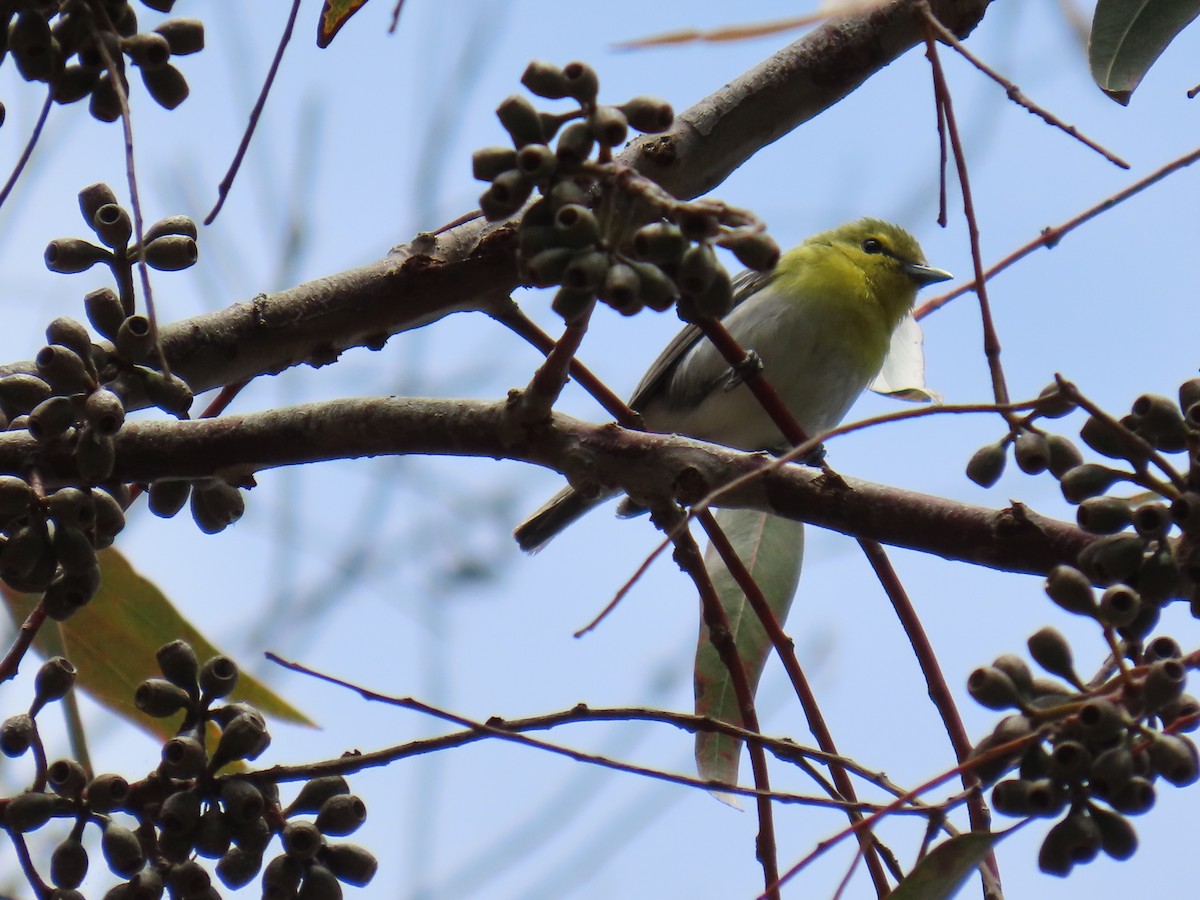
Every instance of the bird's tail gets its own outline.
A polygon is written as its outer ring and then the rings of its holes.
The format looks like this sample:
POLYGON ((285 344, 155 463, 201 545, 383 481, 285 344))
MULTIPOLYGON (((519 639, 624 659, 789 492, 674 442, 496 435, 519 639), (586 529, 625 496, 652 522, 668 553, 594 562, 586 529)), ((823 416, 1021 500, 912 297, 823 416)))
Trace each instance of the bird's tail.
POLYGON ((612 494, 604 493, 589 497, 569 486, 558 493, 539 509, 516 527, 513 534, 520 548, 527 553, 537 552, 561 531, 595 507, 609 498, 612 494))

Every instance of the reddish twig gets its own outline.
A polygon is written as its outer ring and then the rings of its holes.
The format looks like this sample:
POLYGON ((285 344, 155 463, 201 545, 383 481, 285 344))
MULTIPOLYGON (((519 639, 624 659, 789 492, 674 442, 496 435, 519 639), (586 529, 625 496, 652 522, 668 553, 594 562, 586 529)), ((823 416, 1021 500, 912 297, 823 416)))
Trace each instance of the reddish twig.
POLYGON ((267 75, 250 115, 249 121, 230 166, 218 187, 218 200, 204 220, 204 225, 211 225, 219 213, 223 206, 242 163, 260 118, 270 91, 279 69, 285 49, 291 38, 300 7, 300 0, 293 0, 292 7, 267 75))
MULTIPOLYGON (((979 240, 979 231, 970 188, 965 156, 956 124, 949 89, 940 62, 935 34, 932 25, 928 25, 926 33, 927 57, 930 61, 936 102, 942 108, 955 160, 964 206, 964 213, 967 223, 984 335, 984 349, 992 379, 994 397, 998 404, 1006 404, 1010 400, 1000 359, 1001 347, 992 316, 984 279, 979 240)), ((926 0, 921 0, 916 6, 928 24, 936 20, 926 0)))
POLYGON ((48 93, 30 136, 8 179, 0 191, 0 208, 10 195, 29 160, 41 135, 53 104, 53 89, 48 93))
MULTIPOLYGON (((1038 237, 1014 251, 986 270, 982 275, 982 281, 989 280, 1039 248, 1052 249, 1070 232, 1179 170, 1200 161, 1200 149, 1196 149, 1168 163, 1124 189, 1106 198, 1078 215, 1059 225, 1045 228, 1038 237)), ((930 299, 915 310, 914 315, 919 320, 945 305, 950 301, 976 288, 981 280, 977 274, 976 279, 962 284, 944 295, 930 299)))
POLYGON ((964 58, 984 74, 1004 88, 1009 99, 1016 103, 1051 126, 1059 129, 1101 155, 1118 167, 1126 170, 1131 167, 1128 163, 1099 144, 1081 133, 1074 126, 1068 125, 1048 111, 1033 103, 1015 84, 998 73, 973 54, 935 17, 931 15, 926 20, 937 33, 939 39, 954 49, 964 58))

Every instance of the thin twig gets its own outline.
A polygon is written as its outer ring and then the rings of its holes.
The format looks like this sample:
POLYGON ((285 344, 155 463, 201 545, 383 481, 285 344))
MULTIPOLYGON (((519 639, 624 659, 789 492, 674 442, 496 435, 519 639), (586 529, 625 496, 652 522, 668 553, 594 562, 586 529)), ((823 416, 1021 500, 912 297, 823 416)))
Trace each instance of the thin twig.
POLYGON ((253 108, 246 128, 230 166, 219 185, 217 202, 204 220, 204 225, 211 225, 223 206, 242 163, 260 118, 270 91, 279 69, 285 49, 291 38, 300 7, 300 0, 294 0, 282 35, 258 98, 253 108))
POLYGON ((1118 167, 1128 170, 1131 165, 1078 131, 1074 126, 1068 125, 1048 111, 1039 106, 1022 93, 1018 86, 1001 75, 973 54, 935 17, 930 16, 927 20, 937 33, 941 41, 949 45, 979 70, 1005 89, 1009 99, 1045 121, 1049 125, 1059 129, 1101 155, 1118 167))
MULTIPOLYGON (((926 32, 927 57, 931 65, 936 102, 942 107, 954 155, 964 206, 964 213, 967 223, 984 335, 984 348, 992 381, 994 398, 999 405, 1009 403, 1009 396, 1000 359, 1001 348, 991 312, 983 274, 978 225, 970 188, 965 156, 955 119, 948 84, 941 66, 934 33, 930 24, 926 32)), ((920 0, 916 7, 927 23, 936 22, 927 0, 920 0)))
POLYGON ((33 129, 12 172, 0 192, 0 206, 1 208, 14 188, 25 167, 30 159, 46 123, 50 110, 53 105, 53 89, 48 93, 33 129))
MULTIPOLYGON (((1011 253, 985 271, 981 277, 985 282, 1039 248, 1052 249, 1070 232, 1179 170, 1200 161, 1200 147, 1168 163, 1124 189, 1108 197, 1076 216, 1057 226, 1049 226, 1042 231, 1039 236, 1011 253)), ((950 301, 976 288, 981 281, 978 275, 974 280, 964 283, 944 295, 930 299, 915 310, 914 316, 919 320, 945 305, 950 301)))
MULTIPOLYGON (((883 587, 909 640, 927 685, 927 692, 945 726, 959 764, 966 761, 972 749, 972 745, 931 643, 905 589, 883 547, 878 542, 861 540, 859 544, 883 587)), ((967 804, 972 832, 987 833, 991 831, 991 817, 981 792, 974 790, 979 784, 978 778, 965 769, 962 774, 963 785, 968 794, 967 804)), ((990 853, 981 867, 981 873, 989 896, 1000 896, 999 866, 994 854, 990 853)))

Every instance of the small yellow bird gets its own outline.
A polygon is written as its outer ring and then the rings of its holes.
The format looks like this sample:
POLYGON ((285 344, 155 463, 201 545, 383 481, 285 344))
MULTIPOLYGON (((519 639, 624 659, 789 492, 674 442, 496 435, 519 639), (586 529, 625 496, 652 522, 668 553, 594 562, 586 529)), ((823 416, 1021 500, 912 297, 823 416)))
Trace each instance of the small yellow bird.
MULTIPOLYGON (((867 217, 815 235, 783 255, 772 273, 745 273, 735 282, 735 305, 722 322, 742 347, 756 352, 764 366, 764 374, 805 432, 811 436, 836 426, 883 366, 893 332, 912 308, 919 288, 952 278, 948 272, 929 266, 916 239, 901 227, 867 217)), ((781 433, 729 364, 695 326, 687 326, 670 342, 639 383, 628 405, 641 413, 648 431, 676 433, 743 450, 782 450, 788 446, 781 433)), ((515 529, 514 536, 523 551, 536 551, 573 521, 613 494, 586 497, 568 486, 515 529)))

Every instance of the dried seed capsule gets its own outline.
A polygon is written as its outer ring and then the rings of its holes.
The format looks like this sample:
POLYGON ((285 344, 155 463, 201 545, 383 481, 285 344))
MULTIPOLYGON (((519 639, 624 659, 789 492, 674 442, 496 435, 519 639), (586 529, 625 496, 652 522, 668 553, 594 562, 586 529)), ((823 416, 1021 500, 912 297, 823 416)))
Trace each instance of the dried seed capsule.
POLYGON ((43 524, 31 522, 10 535, 10 540, 3 546, 3 553, 0 557, 0 568, 6 579, 28 575, 36 569, 45 557, 53 558, 49 536, 43 524))
POLYGON ((1145 555, 1146 541, 1138 535, 1124 533, 1100 537, 1085 548, 1079 555, 1078 562, 1081 569, 1094 583, 1106 585, 1132 577, 1139 569, 1145 555))
POLYGON ((49 765, 47 769, 47 783, 55 793, 66 798, 74 800, 80 798, 87 782, 87 777, 83 766, 75 759, 60 759, 49 765))
POLYGON ((218 533, 240 519, 244 512, 245 504, 241 492, 221 479, 208 479, 194 484, 191 494, 191 502, 190 506, 193 518, 200 530, 208 535, 218 533))
POLYGON ((1144 503, 1133 511, 1132 521, 1135 529, 1141 537, 1154 539, 1164 537, 1172 524, 1171 512, 1167 506, 1161 503, 1144 503))
POLYGON ((0 475, 0 518, 7 520, 26 514, 34 497, 33 491, 26 481, 18 476, 6 475, 0 475))
POLYGON ((565 286, 558 290, 552 303, 552 308, 565 322, 572 323, 584 317, 591 309, 595 299, 595 295, 593 291, 577 289, 565 286))
MULTIPOLYGON (((178 18, 168 20, 157 26, 154 31, 164 37, 167 41, 172 55, 188 55, 198 52, 205 47, 205 36, 203 23, 200 19, 178 18)), ((163 4, 168 6, 173 5, 173 3, 163 4)), ((145 5, 154 6, 149 3, 145 5)))
POLYGON ((300 819, 288 822, 283 829, 281 837, 285 852, 290 856, 305 861, 313 859, 325 843, 321 832, 313 822, 306 820, 300 819))
POLYGON ((1077 504, 1088 498, 1104 493, 1119 479, 1125 478, 1128 474, 1097 464, 1084 464, 1069 470, 1061 476, 1060 485, 1063 495, 1067 502, 1077 504))
POLYGON ((566 94, 582 104, 587 105, 594 102, 598 92, 598 78, 593 68, 584 62, 572 62, 563 67, 563 74, 566 81, 566 94))
POLYGON ((1136 617, 1128 625, 1118 626, 1117 631, 1122 638, 1131 641, 1141 641, 1157 626, 1161 611, 1159 607, 1152 604, 1143 602, 1136 617))
POLYGON ((638 228, 633 237, 633 250, 640 260, 657 264, 672 264, 678 262, 690 244, 676 225, 665 222, 657 222, 638 228))
POLYGON ((618 108, 609 106, 598 106, 588 120, 593 134, 598 142, 604 146, 615 147, 624 143, 628 135, 628 123, 625 116, 618 108))
POLYGON ((1007 674, 996 667, 979 667, 972 672, 967 681, 968 693, 980 704, 990 709, 999 710, 1022 707, 1025 701, 1007 674))
POLYGON ((366 849, 352 843, 342 843, 327 846, 321 855, 322 861, 337 878, 344 883, 363 888, 370 883, 376 873, 378 866, 376 858, 366 849))
POLYGON ((1047 470, 1049 466, 1049 449, 1044 435, 1026 429, 1018 435, 1014 443, 1014 457, 1019 468, 1027 474, 1035 475, 1047 470))
POLYGON ((1155 447, 1166 452, 1180 452, 1186 448, 1187 428, 1179 408, 1173 401, 1166 397, 1154 394, 1143 394, 1136 399, 1131 410, 1136 421, 1138 433, 1146 437, 1155 447))
POLYGON ((532 143, 544 143, 545 139, 540 116, 529 100, 519 95, 511 95, 496 108, 497 118, 513 140, 514 146, 518 149, 532 143))
POLYGON ((648 307, 659 312, 665 311, 674 303, 678 296, 678 290, 673 280, 666 275, 658 266, 650 263, 630 262, 629 264, 637 274, 640 282, 639 294, 643 303, 648 307))
POLYGON ((171 55, 171 50, 169 42, 163 35, 153 32, 143 32, 124 38, 120 42, 121 49, 135 65, 144 68, 153 68, 164 65, 169 59, 171 55))
POLYGON ((49 242, 44 252, 44 261, 50 271, 65 274, 79 273, 87 270, 96 264, 111 258, 110 252, 85 240, 76 238, 60 238, 49 242))
POLYGON ((98 590, 100 582, 99 566, 94 566, 89 570, 82 570, 71 572, 64 571, 53 577, 45 591, 42 602, 46 615, 56 621, 64 621, 92 600, 98 590))
POLYGON ((1079 615, 1093 616, 1096 611, 1096 603, 1093 594, 1091 584, 1083 573, 1071 566, 1060 565, 1053 568, 1046 579, 1045 588, 1046 592, 1057 605, 1069 612, 1079 615))
POLYGON ((177 271, 185 269, 195 264, 198 258, 198 249, 196 240, 185 234, 161 235, 144 246, 144 253, 147 265, 161 271, 177 271))
POLYGON ((547 287, 560 283, 563 272, 574 255, 574 251, 566 247, 556 247, 539 252, 525 263, 524 268, 527 279, 532 286, 539 287, 547 287))
POLYGON ((1194 731, 1200 726, 1200 700, 1188 694, 1183 694, 1176 700, 1164 706, 1158 713, 1164 727, 1172 728, 1176 732, 1185 731, 1189 732, 1194 731))
POLYGON ((1060 782, 1074 783, 1085 777, 1090 770, 1093 755, 1084 744, 1073 740, 1062 740, 1055 744, 1049 756, 1048 768, 1050 776, 1060 782))
POLYGON ((1138 438, 1131 430, 1120 423, 1114 423, 1092 416, 1085 422, 1080 431, 1080 437, 1096 452, 1113 459, 1124 459, 1133 462, 1140 462, 1146 458, 1151 448, 1138 438))
POLYGON ((177 514, 188 500, 192 487, 191 482, 184 480, 158 480, 151 482, 149 488, 149 510, 158 517, 170 518, 177 514))
POLYGON ((124 878, 130 878, 139 872, 145 865, 146 859, 139 840, 133 832, 109 819, 104 826, 101 842, 101 849, 107 864, 114 873, 124 878))
POLYGON ((157 67, 140 69, 143 83, 151 97, 164 109, 173 110, 183 103, 189 95, 190 91, 186 78, 180 70, 167 62, 157 67))
POLYGON ((168 377, 162 373, 139 365, 135 369, 148 398, 155 406, 181 419, 186 418, 194 398, 191 390, 185 381, 173 374, 168 377))
POLYGON ((243 778, 228 778, 221 783, 220 792, 221 803, 226 816, 233 822, 239 825, 250 823, 264 816, 265 802, 261 791, 251 782, 243 778))
POLYGON ((1084 499, 1079 505, 1077 511, 1077 521, 1080 527, 1094 534, 1111 534, 1124 530, 1132 521, 1133 511, 1129 502, 1122 498, 1104 495, 1084 499))
POLYGON ((716 277, 720 266, 710 245, 704 244, 696 244, 687 249, 680 260, 678 269, 675 275, 675 280, 681 291, 686 294, 697 295, 706 290, 716 277))
POLYGON ((188 835, 195 829, 200 817, 200 794, 195 790, 179 790, 168 796, 163 802, 159 812, 158 821, 163 831, 173 835, 188 835))
POLYGON ((1077 407, 1074 402, 1066 397, 1058 383, 1054 382, 1046 386, 1039 394, 1039 401, 1036 411, 1039 416, 1055 419, 1063 417, 1073 411, 1077 407))
POLYGON ((47 498, 47 508, 49 516, 58 524, 65 527, 90 528, 95 518, 95 504, 90 491, 67 486, 56 491, 47 498))
POLYGON ((1008 652, 996 658, 991 665, 1008 676, 1019 693, 1026 694, 1032 690, 1032 674, 1027 664, 1018 656, 1008 652))
POLYGON ((137 686, 134 696, 134 704, 143 713, 156 718, 164 718, 190 706, 192 700, 184 689, 164 679, 146 679, 137 686))
POLYGON ((1057 815, 1061 810, 1065 801, 1064 793, 1059 785, 1048 779, 1010 779, 997 783, 993 789, 992 798, 993 805, 997 811, 1010 816, 1040 816, 1047 817, 1057 815))
MULTIPOLYGON (((8 48, 12 53, 21 76, 27 81, 49 81, 55 69, 55 63, 57 43, 53 38, 47 18, 42 14, 29 9, 19 13, 12 25, 7 27, 8 48)), ((61 51, 57 51, 58 62, 61 66, 61 51)))
POLYGON ((154 348, 154 337, 149 320, 145 315, 136 314, 126 318, 120 327, 114 341, 117 351, 122 357, 135 362, 142 362, 154 348))
POLYGON ((968 478, 981 487, 990 488, 999 480, 1003 473, 1006 461, 1006 449, 1003 442, 982 446, 973 454, 966 467, 966 473, 968 478))
POLYGON ((236 687, 239 675, 238 665, 228 657, 218 655, 206 661, 199 671, 199 683, 202 695, 207 700, 218 699, 229 695, 236 687))
POLYGON ((298 814, 316 813, 330 797, 349 794, 350 790, 348 783, 342 775, 316 777, 304 784, 294 800, 284 811, 284 816, 289 818, 298 814))
POLYGON ((57 391, 64 393, 70 393, 87 390, 95 384, 81 357, 68 347, 58 344, 50 344, 43 347, 34 358, 39 375, 44 379, 57 391))
POLYGON ((210 763, 210 769, 215 772, 229 762, 236 760, 257 758, 270 745, 270 737, 260 717, 242 714, 236 717, 224 727, 210 763))
POLYGON ((75 405, 69 396, 57 395, 48 398, 36 406, 29 414, 26 427, 31 437, 40 443, 48 443, 62 436, 76 421, 75 405))
POLYGON ((277 856, 264 868, 262 882, 264 897, 296 897, 305 868, 302 862, 286 855, 277 856))
POLYGON ((98 208, 90 224, 98 236, 105 245, 114 250, 123 251, 128 244, 132 231, 132 223, 128 212, 116 203, 109 203, 98 208))
POLYGON ((102 388, 91 393, 84 404, 84 417, 98 434, 109 436, 115 435, 123 423, 125 416, 125 406, 119 395, 110 390, 102 388))
POLYGON ((643 133, 662 133, 670 128, 674 120, 674 113, 670 104, 660 99, 647 96, 639 96, 618 107, 622 111, 631 127, 643 133))
POLYGON ((102 813, 107 813, 119 808, 124 804, 129 795, 130 790, 128 782, 121 776, 116 774, 101 774, 92 779, 85 789, 84 795, 90 809, 95 812, 102 813))
POLYGON ((26 713, 21 713, 9 717, 0 724, 0 752, 11 758, 18 758, 28 751, 36 734, 36 727, 33 716, 26 713))
POLYGON ((562 285, 576 291, 592 294, 602 285, 609 269, 609 254, 596 250, 587 250, 575 254, 564 270, 562 276, 562 285))
POLYGON ((1181 696, 1187 683, 1187 670, 1179 659, 1169 658, 1156 661, 1150 667, 1142 684, 1142 704, 1146 712, 1154 713, 1181 696))
POLYGON ((297 896, 298 900, 340 900, 343 896, 342 888, 331 871, 323 865, 313 864, 306 870, 303 882, 297 896))
POLYGON ((779 246, 770 236, 764 233, 753 233, 746 235, 740 235, 719 240, 718 244, 730 250, 742 265, 754 271, 771 272, 778 263, 781 253, 779 246))
POLYGON ((11 420, 19 415, 28 412, 52 394, 52 388, 43 378, 27 373, 16 373, 0 378, 0 402, 11 420))
POLYGON ((84 221, 90 224, 94 219, 97 211, 101 206, 117 203, 116 195, 106 183, 96 183, 86 187, 79 192, 78 199, 80 210, 84 221))
POLYGON ((152 224, 145 232, 143 236, 144 242, 148 243, 160 237, 171 235, 182 235, 196 240, 198 236, 198 231, 195 221, 188 215, 173 215, 159 220, 152 224))
POLYGON ((718 267, 713 280, 703 291, 695 294, 685 294, 678 307, 680 316, 688 321, 697 321, 700 317, 720 318, 727 314, 732 307, 733 294, 732 281, 727 271, 722 267, 718 267))
POLYGON ((1084 734, 1089 740, 1100 742, 1108 741, 1121 735, 1128 726, 1127 717, 1121 708, 1111 701, 1100 698, 1094 698, 1081 705, 1077 718, 1078 723, 1084 734))
POLYGON ((631 315, 639 311, 643 306, 640 297, 640 279, 632 267, 623 263, 616 263, 608 268, 603 285, 599 291, 599 297, 623 315, 631 315))
POLYGON ((79 432, 75 448, 75 462, 80 475, 85 480, 91 482, 100 482, 109 478, 115 466, 115 443, 112 435, 101 434, 88 423, 79 432))
POLYGON ((1173 500, 1171 507, 1172 520, 1185 532, 1189 534, 1195 534, 1200 533, 1200 492, 1188 491, 1173 500))
POLYGON ((590 125, 585 121, 573 122, 561 131, 556 144, 555 152, 561 166, 567 169, 572 169, 581 165, 588 160, 595 145, 596 137, 590 125))
POLYGON ((36 715, 38 711, 47 704, 62 699, 73 686, 77 676, 76 667, 65 657, 55 656, 45 662, 40 666, 35 679, 34 700, 31 714, 36 715))
POLYGON ((1171 784, 1177 787, 1183 787, 1194 783, 1200 776, 1200 757, 1195 744, 1187 738, 1179 735, 1156 733, 1150 744, 1149 751, 1152 768, 1171 784))
POLYGON ((207 766, 207 754, 202 743, 194 735, 186 734, 171 739, 164 743, 161 755, 162 762, 161 767, 165 774, 178 778, 193 778, 201 774, 207 766))
MULTIPOLYGON (((194 848, 198 855, 212 859, 217 859, 227 855, 232 843, 232 832, 221 810, 213 804, 200 816, 193 834, 194 848)), ((256 864, 251 872, 250 877, 257 872, 259 866, 256 864)), ((225 880, 221 875, 221 868, 218 864, 217 870, 218 876, 225 880)))
POLYGON ((1124 860, 1131 858, 1137 847, 1137 833, 1123 815, 1095 804, 1089 804, 1088 813, 1100 830, 1102 850, 1113 859, 1124 860))
POLYGON ((1173 659, 1177 660, 1182 659, 1183 655, 1182 649, 1177 641, 1169 636, 1162 635, 1149 642, 1144 649, 1142 663, 1151 664, 1161 660, 1173 659))
POLYGON ((1093 820, 1081 812, 1073 812, 1050 829, 1039 852, 1038 865, 1044 873, 1065 877, 1075 865, 1090 862, 1098 854, 1102 841, 1100 830, 1093 820))
POLYGON ((516 151, 509 147, 487 147, 475 151, 472 156, 472 170, 474 178, 481 181, 491 182, 502 173, 516 168, 516 151))
POLYGON ((46 329, 47 344, 60 344, 68 347, 84 358, 90 355, 92 345, 90 336, 85 326, 73 318, 62 316, 56 318, 50 322, 46 329))
POLYGON ((564 204, 558 208, 554 215, 554 232, 557 245, 575 249, 582 249, 594 246, 599 238, 599 224, 593 212, 585 206, 574 204, 564 204))
POLYGON ((489 221, 498 221, 511 217, 519 210, 532 191, 532 182, 521 173, 513 169, 498 176, 484 193, 480 195, 479 202, 480 210, 489 221))
POLYGON ((238 847, 231 847, 221 855, 216 867, 216 874, 223 884, 230 889, 235 890, 250 883, 262 867, 262 853, 248 851, 238 847))
POLYGON ((5 812, 4 825, 13 832, 24 833, 36 830, 46 824, 61 807, 62 799, 56 795, 38 790, 28 790, 14 797, 9 801, 5 812))
POLYGON ((1027 642, 1031 656, 1038 665, 1048 672, 1063 678, 1076 687, 1081 687, 1081 682, 1073 667, 1073 655, 1069 644, 1063 634, 1052 627, 1047 626, 1041 629, 1030 637, 1027 642))
POLYGON ((1073 442, 1060 435, 1051 434, 1046 436, 1047 446, 1049 454, 1049 469, 1054 476, 1060 479, 1069 471, 1083 464, 1083 456, 1073 442))
POLYGON ((1126 815, 1134 815, 1143 814, 1153 807, 1156 798, 1153 784, 1146 778, 1139 776, 1133 776, 1111 794, 1103 797, 1115 810, 1126 815))
POLYGON ((100 334, 110 339, 114 339, 126 317, 122 304, 116 293, 111 288, 104 287, 95 290, 87 294, 84 299, 85 309, 88 319, 100 334))
POLYGON ((1106 589, 1101 596, 1096 615, 1098 621, 1111 627, 1120 627, 1128 625, 1134 621, 1141 609, 1141 599, 1136 591, 1124 584, 1116 584, 1106 589))
POLYGON ((521 78, 521 83, 533 94, 549 99, 559 99, 568 96, 568 89, 567 80, 561 68, 549 62, 535 60, 529 63, 521 78))
POLYGON ((108 122, 113 122, 121 117, 121 102, 111 72, 105 70, 101 75, 93 88, 89 102, 89 113, 99 121, 108 122))
POLYGON ((171 683, 180 688, 190 697, 198 697, 198 680, 199 664, 195 653, 190 644, 182 640, 175 640, 160 647, 156 652, 156 660, 163 675, 171 683))
POLYGON ((358 797, 352 794, 340 794, 331 797, 323 803, 316 817, 316 826, 324 835, 342 836, 349 835, 358 829, 365 821, 367 813, 364 802, 358 797))

